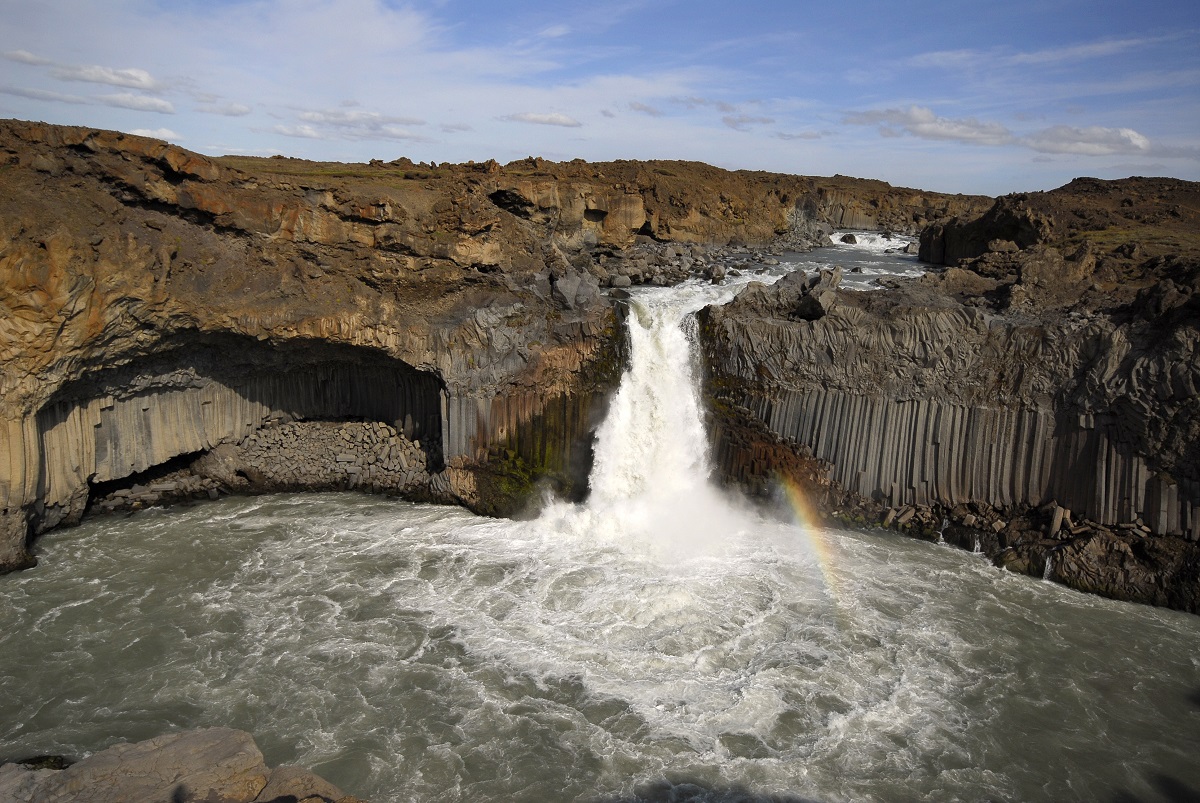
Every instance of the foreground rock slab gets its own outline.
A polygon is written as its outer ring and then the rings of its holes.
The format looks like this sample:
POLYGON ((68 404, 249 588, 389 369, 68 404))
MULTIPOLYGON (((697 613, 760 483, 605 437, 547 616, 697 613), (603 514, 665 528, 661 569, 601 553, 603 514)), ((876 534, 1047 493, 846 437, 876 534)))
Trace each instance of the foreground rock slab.
POLYGON ((114 745, 64 769, 35 769, 16 763, 0 765, 0 801, 15 803, 184 803, 195 800, 207 803, 265 803, 269 801, 304 801, 308 803, 352 803, 356 800, 309 771, 296 767, 283 766, 271 771, 250 734, 228 728, 211 728, 164 735, 143 742, 114 745))

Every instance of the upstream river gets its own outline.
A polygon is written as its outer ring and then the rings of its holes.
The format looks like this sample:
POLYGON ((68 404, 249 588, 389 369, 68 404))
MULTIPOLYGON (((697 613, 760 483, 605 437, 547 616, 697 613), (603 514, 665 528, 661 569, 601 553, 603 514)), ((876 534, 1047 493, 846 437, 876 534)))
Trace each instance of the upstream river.
POLYGON ((690 337, 690 311, 732 296, 737 287, 693 284, 635 291, 630 319, 632 363, 598 437, 591 498, 581 506, 550 501, 535 521, 485 520, 462 510, 352 494, 275 495, 93 519, 39 540, 40 567, 0 579, 0 760, 44 752, 75 755, 181 728, 223 725, 253 732, 269 763, 306 765, 359 798, 382 801, 880 800, 1180 800, 1200 791, 1200 616, 1109 601, 999 570, 978 555, 891 535, 809 527, 803 501, 783 492, 775 510, 750 510, 710 488, 690 337))

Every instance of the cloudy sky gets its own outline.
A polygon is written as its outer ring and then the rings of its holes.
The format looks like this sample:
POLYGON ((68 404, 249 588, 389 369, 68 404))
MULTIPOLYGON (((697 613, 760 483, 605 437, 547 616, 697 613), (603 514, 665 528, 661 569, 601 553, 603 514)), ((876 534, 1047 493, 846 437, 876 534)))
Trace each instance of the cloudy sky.
POLYGON ((512 161, 532 154, 554 159, 681 158, 724 166, 815 175, 848 174, 933 190, 992 194, 1053 188, 1076 176, 1167 175, 1200 181, 1200 3, 1193 0, 955 0, 845 0, 756 2, 645 0, 579 3, 534 0, 0 0, 0 116, 148 133, 207 154, 282 154, 327 160, 512 161))

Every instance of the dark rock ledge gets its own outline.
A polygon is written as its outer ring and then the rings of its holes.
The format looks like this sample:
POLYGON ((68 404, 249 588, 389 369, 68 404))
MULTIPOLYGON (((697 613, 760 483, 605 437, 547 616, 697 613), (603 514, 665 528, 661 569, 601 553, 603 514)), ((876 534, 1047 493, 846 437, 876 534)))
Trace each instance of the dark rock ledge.
POLYGON ((164 735, 143 742, 114 745, 73 764, 53 756, 0 764, 0 800, 15 803, 202 803, 363 803, 306 769, 284 765, 270 769, 249 733, 225 728, 207 728, 164 735))

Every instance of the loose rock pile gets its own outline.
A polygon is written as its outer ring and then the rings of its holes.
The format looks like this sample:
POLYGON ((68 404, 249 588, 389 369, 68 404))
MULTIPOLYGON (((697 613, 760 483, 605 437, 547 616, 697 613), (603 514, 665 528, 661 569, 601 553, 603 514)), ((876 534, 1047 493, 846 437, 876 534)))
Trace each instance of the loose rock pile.
POLYGON ((392 427, 380 422, 296 422, 257 431, 239 445, 240 470, 256 490, 307 489, 359 489, 375 492, 402 492, 424 487, 429 483, 425 454, 419 441, 410 441, 392 427))
POLYGON ((1141 518, 1109 526, 1074 514, 1054 501, 1036 508, 1019 507, 1002 510, 983 503, 957 505, 950 509, 915 504, 894 508, 843 493, 830 517, 832 521, 855 526, 879 526, 929 541, 939 541, 984 554, 997 566, 1019 573, 1040 577, 1107 597, 1200 612, 1200 586, 1196 582, 1196 545, 1178 536, 1156 535, 1141 518))
POLYGON ((695 277, 709 279, 717 283, 730 275, 760 271, 780 264, 778 257, 787 250, 809 250, 815 243, 780 243, 766 248, 752 249, 742 246, 711 246, 681 243, 659 243, 647 238, 639 238, 644 240, 624 250, 597 254, 589 270, 601 284, 615 288, 622 288, 639 285, 670 286, 695 277))
POLYGON ((128 488, 118 489, 93 502, 93 510, 104 512, 114 512, 120 510, 136 510, 167 502, 178 502, 194 499, 217 499, 223 489, 221 483, 214 479, 195 475, 189 470, 180 470, 166 475, 151 482, 137 483, 128 488))
POLYGON ((429 474, 426 455, 419 441, 411 441, 391 426, 380 422, 349 422, 307 421, 285 423, 256 431, 238 444, 224 444, 199 457, 190 466, 133 486, 113 491, 93 501, 93 511, 112 512, 201 499, 216 499, 221 493, 246 492, 349 490, 396 494, 423 500, 449 499, 449 484, 441 473, 429 474))

